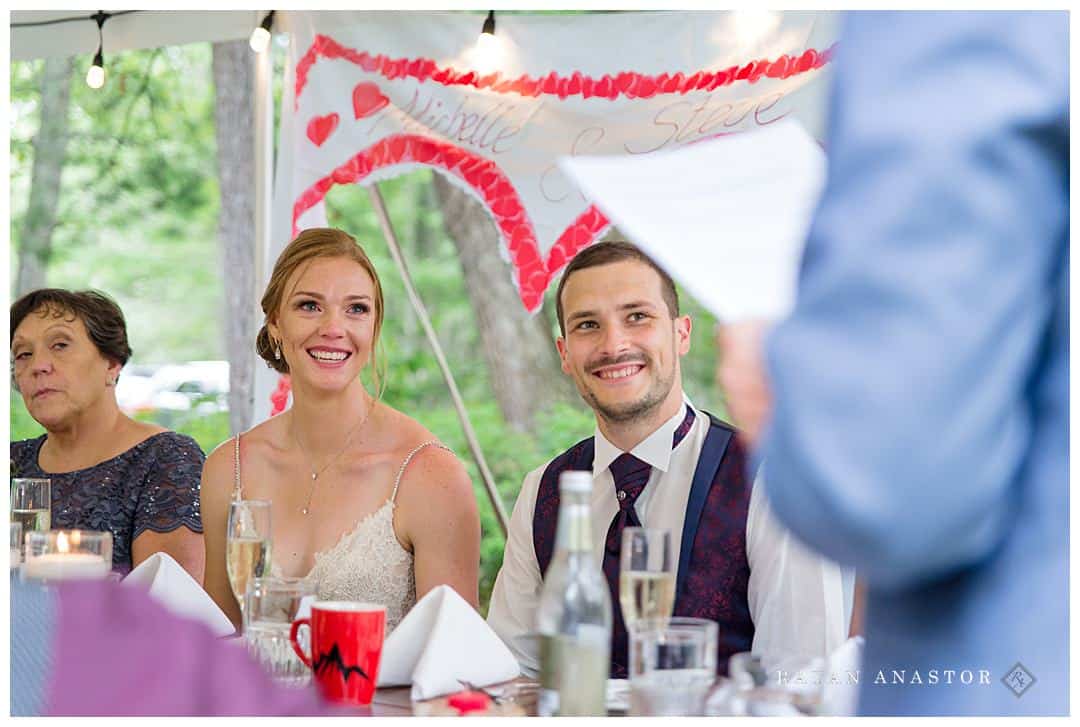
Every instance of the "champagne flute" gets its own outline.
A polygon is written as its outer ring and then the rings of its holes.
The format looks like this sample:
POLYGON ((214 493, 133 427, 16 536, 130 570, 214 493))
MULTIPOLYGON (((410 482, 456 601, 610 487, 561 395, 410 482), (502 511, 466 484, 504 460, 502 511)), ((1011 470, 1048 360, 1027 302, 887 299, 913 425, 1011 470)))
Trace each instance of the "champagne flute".
POLYGON ((231 588, 243 615, 247 591, 253 579, 269 576, 271 559, 271 502, 263 500, 237 500, 230 503, 227 536, 226 566, 231 588))
POLYGON ((675 575, 673 571, 670 542, 670 530, 629 527, 624 530, 620 558, 620 604, 628 633, 638 621, 646 619, 668 619, 672 616, 675 594, 675 575))

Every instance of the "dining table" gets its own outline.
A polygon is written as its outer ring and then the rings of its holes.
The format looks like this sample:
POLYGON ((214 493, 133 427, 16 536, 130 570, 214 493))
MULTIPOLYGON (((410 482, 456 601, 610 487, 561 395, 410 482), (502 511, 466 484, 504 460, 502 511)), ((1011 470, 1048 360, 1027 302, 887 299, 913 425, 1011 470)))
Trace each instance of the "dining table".
MULTIPOLYGON (((376 690, 369 712, 371 716, 385 717, 406 716, 432 716, 435 711, 445 708, 446 697, 419 702, 412 702, 410 685, 398 687, 385 687, 376 690)), ((482 691, 497 696, 501 699, 503 694, 513 693, 512 704, 519 706, 524 712, 525 716, 536 716, 536 690, 528 688, 536 684, 535 680, 521 677, 510 681, 484 687, 482 691)), ((504 709, 507 702, 494 705, 496 710, 504 709)), ((513 713, 505 716, 521 716, 520 710, 513 713)))

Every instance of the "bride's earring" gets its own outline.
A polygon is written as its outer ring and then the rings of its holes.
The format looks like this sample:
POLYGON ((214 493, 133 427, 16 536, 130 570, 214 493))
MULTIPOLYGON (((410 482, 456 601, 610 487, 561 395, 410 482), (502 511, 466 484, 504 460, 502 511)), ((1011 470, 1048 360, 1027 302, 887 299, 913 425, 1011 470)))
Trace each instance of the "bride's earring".
POLYGON ((281 360, 281 354, 280 347, 279 345, 275 343, 274 350, 274 356, 275 360, 281 360))

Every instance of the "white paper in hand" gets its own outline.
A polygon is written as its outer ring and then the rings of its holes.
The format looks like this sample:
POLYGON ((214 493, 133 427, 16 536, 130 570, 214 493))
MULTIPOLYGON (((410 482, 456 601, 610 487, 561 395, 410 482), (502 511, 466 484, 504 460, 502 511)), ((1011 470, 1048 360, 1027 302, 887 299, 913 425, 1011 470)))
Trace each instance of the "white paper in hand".
POLYGON ((783 120, 763 129, 729 135, 685 146, 675 151, 636 156, 589 156, 560 158, 559 166, 623 233, 644 250, 706 308, 726 322, 756 318, 777 319, 786 316, 794 305, 798 266, 806 235, 825 181, 826 160, 822 149, 795 120, 783 120))
POLYGON ((387 639, 384 645, 378 681, 378 687, 412 684, 411 697, 414 701, 425 700, 463 690, 462 680, 482 687, 516 678, 520 672, 518 663, 508 648, 472 607, 449 586, 442 585, 429 592, 411 610, 387 639))
POLYGON ((123 586, 141 588, 176 615, 181 617, 204 622, 217 637, 233 635, 235 627, 213 600, 182 566, 166 553, 159 552, 150 556, 128 574, 122 581, 123 586))

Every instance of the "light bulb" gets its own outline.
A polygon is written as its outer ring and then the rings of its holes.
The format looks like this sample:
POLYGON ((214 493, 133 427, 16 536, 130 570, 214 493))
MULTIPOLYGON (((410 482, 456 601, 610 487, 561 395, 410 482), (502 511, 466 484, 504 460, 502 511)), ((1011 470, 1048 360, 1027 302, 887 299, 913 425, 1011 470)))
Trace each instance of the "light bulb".
POLYGON ((103 67, 95 63, 88 70, 86 77, 86 82, 89 87, 93 89, 99 89, 104 85, 105 79, 105 72, 103 67))
POLYGON ((735 35, 741 49, 745 52, 749 52, 776 31, 782 21, 782 17, 780 13, 768 10, 735 10, 732 17, 735 35))
POLYGON ((271 38, 270 32, 261 26, 253 30, 249 40, 249 44, 252 50, 257 53, 261 53, 267 49, 271 38))
POLYGON ((473 47, 470 60, 473 68, 481 74, 487 74, 499 70, 505 54, 501 38, 492 34, 481 33, 473 47))

